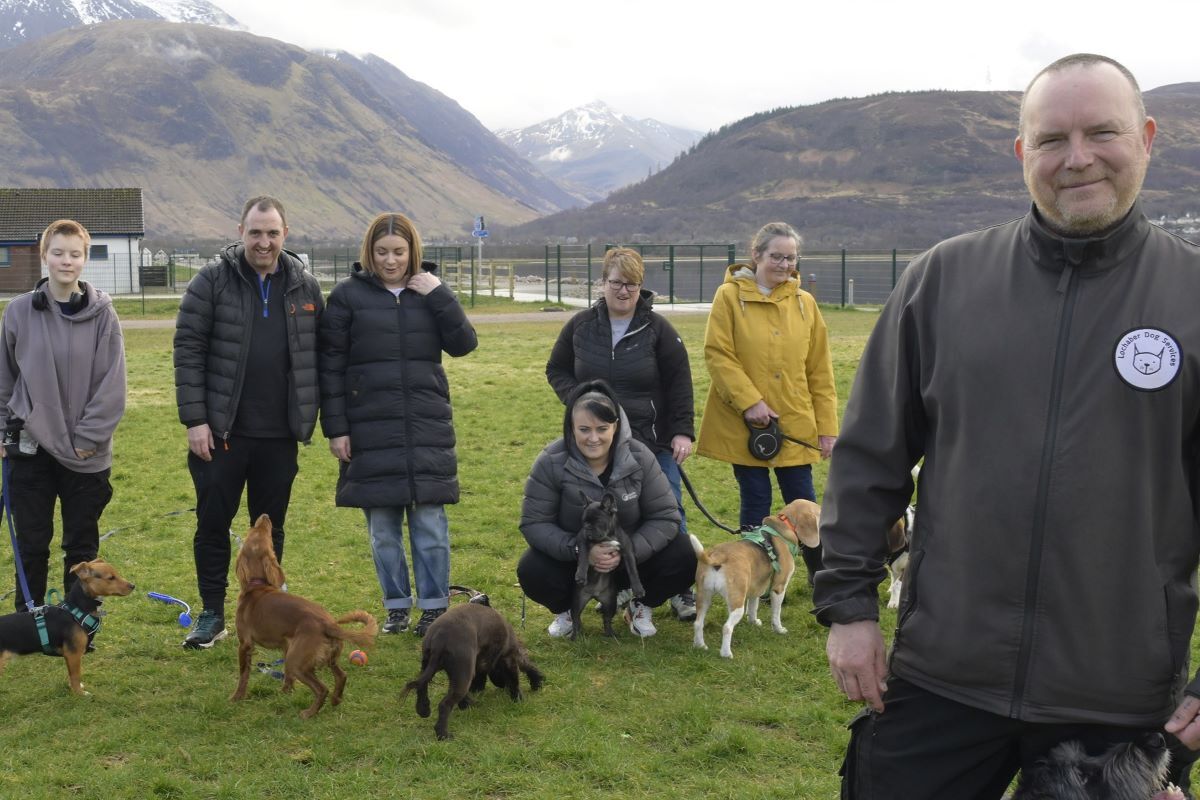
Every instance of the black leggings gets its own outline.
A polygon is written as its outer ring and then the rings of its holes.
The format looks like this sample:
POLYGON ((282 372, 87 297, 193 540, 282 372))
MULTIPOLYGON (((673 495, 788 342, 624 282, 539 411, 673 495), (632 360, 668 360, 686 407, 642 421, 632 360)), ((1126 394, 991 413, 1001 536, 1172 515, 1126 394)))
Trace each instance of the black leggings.
MULTIPOLYGON (((688 536, 679 534, 664 548, 638 564, 638 573, 646 593, 641 602, 650 607, 658 606, 672 597, 687 590, 694 582, 697 561, 688 536)), ((517 566, 517 575, 522 590, 530 599, 557 614, 570 610, 575 582, 576 562, 559 561, 531 548, 524 553, 517 566)), ((628 574, 622 565, 614 573, 619 589, 629 588, 628 574)))

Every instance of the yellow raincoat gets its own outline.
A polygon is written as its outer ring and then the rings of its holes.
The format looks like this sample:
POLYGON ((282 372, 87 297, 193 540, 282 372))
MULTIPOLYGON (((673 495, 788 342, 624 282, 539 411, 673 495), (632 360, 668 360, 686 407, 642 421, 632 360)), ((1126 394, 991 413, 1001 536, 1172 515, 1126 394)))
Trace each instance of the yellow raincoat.
POLYGON ((749 433, 742 413, 762 399, 779 415, 780 431, 817 447, 818 437, 838 435, 837 398, 826 326, 813 296, 801 288, 796 274, 764 296, 755 281, 753 267, 737 263, 730 266, 724 281, 715 294, 705 335, 705 360, 712 380, 700 425, 698 454, 739 465, 775 467, 797 466, 820 461, 820 451, 785 441, 778 455, 768 462, 754 458, 748 448, 749 433))

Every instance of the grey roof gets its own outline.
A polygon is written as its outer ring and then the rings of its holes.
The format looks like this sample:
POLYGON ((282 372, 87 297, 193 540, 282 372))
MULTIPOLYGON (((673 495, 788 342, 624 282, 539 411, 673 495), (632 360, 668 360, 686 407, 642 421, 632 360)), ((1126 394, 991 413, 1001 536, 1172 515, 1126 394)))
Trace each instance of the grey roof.
POLYGON ((88 189, 84 188, 0 188, 0 241, 35 241, 50 222, 63 218, 73 219, 83 225, 92 236, 132 235, 140 237, 144 235, 144 219, 141 188, 88 189))

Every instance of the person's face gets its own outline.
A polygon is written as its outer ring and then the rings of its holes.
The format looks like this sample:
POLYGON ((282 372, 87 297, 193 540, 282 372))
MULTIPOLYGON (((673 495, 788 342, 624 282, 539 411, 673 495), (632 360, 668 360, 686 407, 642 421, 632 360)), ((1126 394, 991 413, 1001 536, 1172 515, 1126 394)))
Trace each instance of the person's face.
POLYGON ((617 428, 617 423, 604 422, 585 408, 577 408, 572 413, 572 423, 576 445, 590 465, 607 465, 610 450, 617 428))
POLYGON ((605 275, 603 289, 603 293, 610 316, 621 318, 631 315, 636 305, 641 285, 628 282, 621 274, 620 270, 614 267, 605 275))
POLYGON ((1122 219, 1137 199, 1147 169, 1156 125, 1151 117, 1142 122, 1132 86, 1121 72, 1110 64, 1071 67, 1041 76, 1026 94, 1023 128, 1014 145, 1016 156, 1022 162, 1025 181, 1035 205, 1049 226, 1060 234, 1076 237, 1098 234, 1122 219))
POLYGON ((397 288, 404 285, 409 264, 409 242, 398 234, 388 234, 376 240, 373 246, 372 253, 373 262, 376 273, 388 288, 397 288))
POLYGON ((86 250, 83 238, 77 235, 57 233, 53 235, 49 242, 44 262, 47 267, 49 282, 68 293, 79 290, 79 282, 86 260, 86 250))
POLYGON ((770 290, 786 281, 794 270, 798 255, 798 242, 789 236, 776 236, 769 241, 766 248, 754 257, 756 282, 770 290))
POLYGON ((252 268, 259 272, 265 273, 273 271, 283 248, 288 229, 284 224, 282 218, 277 209, 270 207, 265 211, 260 211, 256 205, 248 213, 238 229, 245 248, 245 258, 252 268))

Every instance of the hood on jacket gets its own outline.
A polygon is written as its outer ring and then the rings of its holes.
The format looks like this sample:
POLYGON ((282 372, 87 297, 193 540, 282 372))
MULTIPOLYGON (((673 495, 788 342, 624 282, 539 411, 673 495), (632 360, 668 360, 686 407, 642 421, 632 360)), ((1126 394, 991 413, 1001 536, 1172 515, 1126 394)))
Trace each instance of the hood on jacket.
POLYGON ((581 382, 570 395, 565 405, 563 424, 563 440, 565 448, 572 456, 581 460, 586 460, 575 444, 572 422, 572 410, 577 400, 582 396, 590 392, 598 392, 608 397, 617 410, 619 418, 618 431, 610 449, 610 463, 612 463, 612 449, 633 438, 629 421, 612 388, 606 381, 599 379, 581 382))
MULTIPOLYGON (((724 280, 725 283, 734 283, 741 279, 746 279, 755 280, 756 271, 753 264, 735 263, 728 266, 724 280)), ((789 279, 793 278, 799 280, 799 273, 797 269, 792 269, 789 274, 789 279)))
MULTIPOLYGON (((77 323, 91 320, 112 304, 112 299, 108 294, 85 281, 80 280, 79 284, 86 299, 85 305, 74 314, 63 315, 63 319, 73 323, 77 323)), ((46 310, 56 309, 56 300, 50 293, 48 285, 48 279, 42 277, 30 294, 34 295, 41 294, 45 296, 46 310)))
MULTIPOLYGON (((353 276, 365 278, 374 278, 377 277, 367 272, 359 261, 354 261, 351 268, 353 276)), ((426 272, 435 273, 439 269, 439 265, 435 262, 423 260, 420 265, 421 269, 426 272)))

